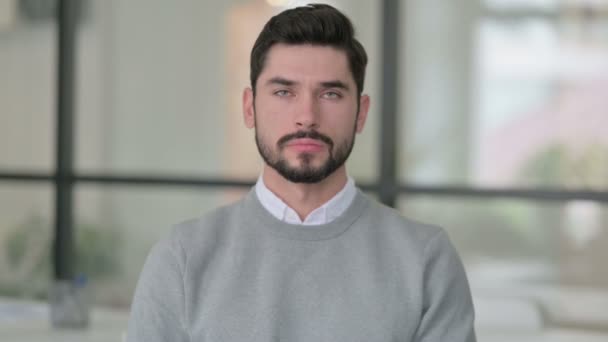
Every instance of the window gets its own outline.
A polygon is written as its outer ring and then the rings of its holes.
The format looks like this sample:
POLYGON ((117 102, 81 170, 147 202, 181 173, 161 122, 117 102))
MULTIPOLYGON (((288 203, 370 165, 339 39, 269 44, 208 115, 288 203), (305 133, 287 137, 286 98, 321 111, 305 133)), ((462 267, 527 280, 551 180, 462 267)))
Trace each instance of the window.
MULTIPOLYGON (((444 226, 466 263, 477 311, 479 339, 490 341, 525 338, 530 340, 604 338, 608 322, 604 309, 608 303, 608 279, 601 271, 608 239, 608 134, 608 101, 608 5, 607 1, 497 0, 456 2, 436 1, 335 1, 330 2, 351 17, 370 58, 364 91, 373 97, 369 119, 349 161, 349 172, 368 193, 380 200, 397 199, 395 206, 406 216, 444 226), (394 155, 377 151, 386 142, 398 152, 394 155), (392 119, 396 119, 394 141, 385 130, 392 119), (385 46, 380 38, 395 38, 394 46, 385 46), (386 22, 399 30, 383 32, 386 22), (385 96, 387 87, 394 87, 395 96, 385 96), (388 77, 396 70, 396 85, 388 77)), ((284 7, 301 3, 253 0, 210 2, 186 1, 168 2, 88 0, 75 29, 76 78, 73 169, 56 176, 56 99, 56 73, 57 33, 44 7, 25 9, 15 0, 0 6, 0 75, 0 112, 0 245, 0 297, 45 299, 58 260, 49 257, 57 230, 55 189, 72 194, 74 273, 87 273, 96 308, 107 308, 116 329, 123 331, 132 292, 149 247, 177 223, 239 198, 258 177, 261 163, 251 133, 242 124, 240 91, 248 85, 248 55, 259 26, 284 7)))

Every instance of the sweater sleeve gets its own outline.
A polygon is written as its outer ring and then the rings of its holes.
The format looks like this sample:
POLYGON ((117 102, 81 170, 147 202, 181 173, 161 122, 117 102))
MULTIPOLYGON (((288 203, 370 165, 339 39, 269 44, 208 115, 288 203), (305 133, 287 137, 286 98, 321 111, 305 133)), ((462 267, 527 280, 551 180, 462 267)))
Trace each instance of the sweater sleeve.
POLYGON ((148 256, 142 271, 134 294, 128 326, 127 342, 186 342, 190 340, 185 324, 185 299, 183 278, 185 262, 185 258, 176 236, 162 240, 155 245, 148 256))
POLYGON ((463 265, 457 253, 445 232, 441 231, 430 240, 425 249, 423 304, 422 317, 415 338, 415 342, 476 342, 474 327, 474 312, 470 290, 463 265))

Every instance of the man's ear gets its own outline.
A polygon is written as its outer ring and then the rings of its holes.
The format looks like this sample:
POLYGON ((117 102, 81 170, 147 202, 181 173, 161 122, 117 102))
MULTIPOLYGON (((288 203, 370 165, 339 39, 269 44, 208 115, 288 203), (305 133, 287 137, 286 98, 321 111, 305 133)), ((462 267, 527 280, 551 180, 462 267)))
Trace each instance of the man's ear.
POLYGON ((242 98, 243 114, 244 122, 246 127, 250 129, 255 127, 255 118, 254 101, 253 90, 249 87, 244 89, 242 98))
POLYGON ((370 105, 370 97, 367 95, 362 95, 360 98, 358 118, 357 117, 356 127, 356 131, 357 133, 361 133, 365 125, 370 105))

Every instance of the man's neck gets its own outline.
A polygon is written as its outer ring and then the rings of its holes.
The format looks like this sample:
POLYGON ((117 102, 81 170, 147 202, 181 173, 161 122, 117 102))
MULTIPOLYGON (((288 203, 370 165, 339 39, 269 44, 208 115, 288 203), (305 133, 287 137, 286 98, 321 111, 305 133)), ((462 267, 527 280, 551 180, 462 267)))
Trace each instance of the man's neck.
POLYGON ((272 168, 265 164, 263 174, 263 179, 265 186, 297 213, 301 220, 304 220, 312 211, 321 206, 335 196, 339 191, 343 189, 347 182, 346 167, 342 166, 326 178, 320 182, 311 184, 290 182, 279 174, 272 168))

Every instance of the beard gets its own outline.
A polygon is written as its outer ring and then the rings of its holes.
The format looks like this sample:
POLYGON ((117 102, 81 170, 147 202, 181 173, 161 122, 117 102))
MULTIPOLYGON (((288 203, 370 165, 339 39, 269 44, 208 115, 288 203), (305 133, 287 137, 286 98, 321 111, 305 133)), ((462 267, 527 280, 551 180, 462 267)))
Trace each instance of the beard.
POLYGON ((256 123, 255 134, 255 139, 258 150, 264 161, 268 165, 278 172, 284 178, 294 183, 306 183, 308 184, 317 183, 325 179, 339 168, 345 163, 353 149, 356 133, 356 129, 354 129, 350 140, 346 140, 334 148, 334 143, 332 139, 325 135, 313 130, 309 131, 300 131, 283 136, 278 140, 276 149, 272 149, 269 145, 265 143, 258 133, 257 121, 256 123), (285 146, 290 140, 303 138, 314 139, 321 141, 328 146, 328 158, 320 165, 315 167, 313 164, 314 158, 314 153, 303 152, 298 155, 299 166, 291 166, 282 153, 285 146))

